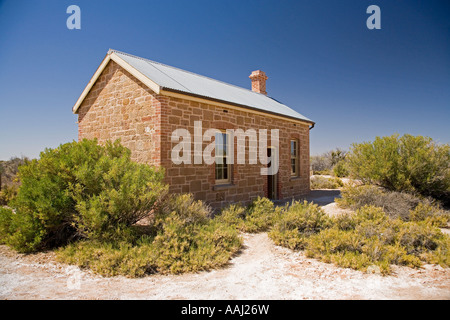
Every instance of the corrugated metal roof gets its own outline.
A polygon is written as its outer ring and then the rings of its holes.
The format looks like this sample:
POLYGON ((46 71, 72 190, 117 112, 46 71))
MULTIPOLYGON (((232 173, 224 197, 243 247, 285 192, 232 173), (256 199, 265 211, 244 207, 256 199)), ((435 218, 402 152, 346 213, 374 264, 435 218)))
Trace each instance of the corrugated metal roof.
POLYGON ((134 68, 164 89, 173 90, 212 99, 228 102, 239 105, 246 106, 268 112, 310 122, 313 121, 285 105, 263 94, 200 75, 160 63, 111 49, 109 53, 113 52, 134 68))

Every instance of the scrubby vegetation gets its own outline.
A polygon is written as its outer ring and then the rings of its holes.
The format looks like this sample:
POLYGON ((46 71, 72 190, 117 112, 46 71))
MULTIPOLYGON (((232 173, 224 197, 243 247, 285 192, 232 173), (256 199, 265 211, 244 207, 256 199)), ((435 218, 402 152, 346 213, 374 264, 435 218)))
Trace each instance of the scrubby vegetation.
POLYGON ((19 168, 20 187, 17 196, 10 204, 12 209, 0 208, 0 242, 8 245, 20 252, 31 252, 57 248, 57 256, 60 261, 88 268, 95 272, 106 276, 121 275, 135 277, 154 272, 171 273, 206 270, 224 265, 242 245, 237 229, 211 217, 211 210, 200 201, 195 201, 191 195, 167 195, 167 187, 162 181, 164 176, 163 172, 146 165, 132 162, 129 150, 120 145, 119 141, 101 146, 94 139, 60 145, 57 149, 48 149, 41 153, 40 159, 30 161, 19 168))
POLYGON ((429 138, 406 136, 399 138, 395 136, 376 139, 374 143, 355 144, 349 155, 339 150, 334 151, 316 163, 329 161, 329 165, 315 168, 335 172, 332 178, 316 176, 311 179, 312 189, 326 189, 342 188, 342 199, 338 200, 339 205, 356 210, 353 214, 329 217, 315 203, 295 202, 284 207, 276 207, 269 199, 257 198, 248 206, 232 204, 214 217, 209 207, 188 194, 167 195, 167 187, 163 182, 163 172, 149 166, 132 162, 129 150, 121 146, 119 141, 101 146, 94 140, 69 143, 42 152, 39 160, 26 161, 18 170, 20 185, 17 192, 4 186, 1 195, 10 208, 0 207, 0 242, 8 245, 21 252, 30 252, 57 248, 57 260, 85 268, 106 276, 122 275, 136 277, 151 273, 177 273, 207 270, 225 265, 242 246, 241 232, 269 232, 269 236, 276 244, 295 250, 304 250, 307 256, 338 265, 364 271, 374 268, 388 274, 392 264, 418 267, 424 263, 434 263, 450 267, 450 238, 442 233, 439 228, 448 226, 450 215, 436 199, 448 201, 450 183, 449 176, 450 150, 448 145, 436 145, 429 138), (338 176, 347 176, 349 172, 367 185, 346 187, 338 176))
POLYGON ((341 206, 356 210, 366 206, 373 206, 382 208, 387 215, 394 219, 398 218, 404 221, 420 221, 428 219, 438 226, 445 227, 450 220, 450 212, 442 208, 439 203, 431 198, 427 198, 403 192, 390 191, 373 185, 363 185, 359 186, 353 185, 348 185, 341 189, 341 198, 335 201, 341 206))
POLYGON ((343 181, 339 178, 338 177, 334 177, 328 178, 330 177, 316 176, 312 176, 310 182, 310 188, 313 189, 337 189, 343 187, 344 185, 343 181))
POLYGON ((342 159, 334 165, 333 170, 333 174, 337 177, 348 177, 350 173, 348 168, 348 164, 346 160, 344 159, 342 159))
POLYGON ((254 201, 248 207, 244 207, 238 204, 233 204, 222 210, 221 214, 217 216, 218 221, 225 223, 239 230, 239 231, 252 233, 266 231, 277 221, 283 211, 283 208, 274 206, 273 202, 266 198, 261 198, 259 197, 254 201))
POLYGON ((112 242, 84 241, 73 244, 59 250, 58 257, 60 261, 91 269, 95 272, 107 276, 123 275, 131 277, 136 277, 151 273, 177 273, 207 270, 225 265, 234 253, 238 251, 241 246, 241 240, 236 229, 210 217, 211 213, 209 208, 200 201, 194 201, 191 194, 169 196, 152 221, 146 233, 133 241, 121 242, 112 242))
POLYGON ((17 183, 16 178, 18 171, 19 166, 20 166, 30 161, 31 160, 26 157, 13 157, 9 160, 5 161, 0 161, 0 177, 1 185, 0 190, 5 186, 9 186, 17 183))
POLYGON ((306 203, 294 203, 274 226, 269 235, 276 244, 297 250, 304 250, 307 256, 340 266, 365 271, 370 267, 376 267, 380 272, 385 274, 390 273, 390 264, 404 265, 412 267, 419 267, 423 262, 440 264, 446 267, 450 266, 450 240, 427 217, 423 220, 406 222, 400 219, 392 219, 380 208, 372 206, 364 206, 355 213, 342 216, 330 217, 315 205, 306 203))
POLYGON ((305 247, 307 239, 312 235, 330 227, 330 218, 315 204, 310 203, 306 202, 295 202, 285 211, 269 233, 270 238, 275 242, 275 244, 297 250, 303 250, 305 247))
POLYGON ((163 173, 148 166, 131 162, 129 150, 121 146, 118 141, 101 146, 96 141, 84 140, 80 142, 67 143, 55 149, 48 149, 41 153, 39 160, 33 160, 19 167, 19 176, 21 183, 17 196, 9 205, 15 210, 14 214, 3 217, 6 232, 0 235, 1 241, 22 252, 29 252, 62 245, 77 239, 107 240, 125 238, 133 232, 131 226, 148 215, 168 189, 162 182, 163 173))
POLYGON ((412 192, 444 201, 448 206, 450 199, 450 144, 437 144, 431 138, 419 136, 405 135, 401 137, 394 135, 386 137, 378 137, 372 142, 367 142, 353 145, 350 153, 346 158, 351 175, 367 184, 372 184, 384 187, 389 190, 401 192, 412 192))
POLYGON ((17 177, 18 167, 29 161, 29 159, 25 157, 20 158, 14 157, 7 161, 0 161, 0 206, 6 205, 15 198, 20 182, 17 177))
MULTIPOLYGON (((450 267, 450 238, 442 233, 439 228, 448 221, 449 216, 434 204, 418 198, 410 198, 405 194, 406 203, 414 203, 414 206, 408 206, 408 213, 386 212, 387 207, 376 207, 379 203, 358 206, 355 213, 336 216, 329 216, 319 207, 315 204, 306 202, 294 202, 289 206, 282 208, 276 208, 269 205, 265 206, 259 219, 268 222, 260 229, 247 228, 248 209, 241 206, 232 205, 224 209, 218 220, 242 231, 260 231, 269 230, 269 236, 275 244, 295 250, 304 250, 308 257, 316 258, 325 262, 362 271, 373 270, 386 274, 390 273, 392 264, 414 267, 418 267, 425 263, 435 263, 446 267, 450 267)), ((264 203, 265 199, 259 199, 259 203, 264 203)), ((368 189, 364 185, 361 190, 368 189)))
POLYGON ((10 185, 5 185, 0 192, 0 206, 4 206, 9 204, 17 195, 18 190, 18 186, 14 184, 10 185))
POLYGON ((349 174, 346 162, 346 158, 347 152, 338 148, 337 149, 324 153, 320 155, 312 156, 310 158, 311 165, 314 175, 329 175, 333 174, 337 177, 345 177, 349 174))

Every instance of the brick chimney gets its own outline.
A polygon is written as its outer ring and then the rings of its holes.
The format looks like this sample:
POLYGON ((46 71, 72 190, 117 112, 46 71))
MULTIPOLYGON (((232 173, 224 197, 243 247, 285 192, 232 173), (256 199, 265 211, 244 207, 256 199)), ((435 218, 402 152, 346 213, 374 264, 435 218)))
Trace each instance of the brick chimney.
POLYGON ((249 77, 251 79, 252 83, 252 91, 260 93, 267 95, 266 88, 266 81, 268 78, 264 72, 260 70, 255 70, 257 71, 253 71, 249 77))

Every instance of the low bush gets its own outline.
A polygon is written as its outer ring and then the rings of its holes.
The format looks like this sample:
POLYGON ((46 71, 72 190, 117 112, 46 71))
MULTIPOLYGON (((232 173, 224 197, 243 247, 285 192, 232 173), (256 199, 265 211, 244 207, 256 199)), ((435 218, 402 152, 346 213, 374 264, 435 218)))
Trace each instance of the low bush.
POLYGON ((338 163, 346 159, 347 152, 338 148, 337 149, 326 152, 320 155, 314 155, 310 157, 310 162, 312 170, 314 174, 319 174, 328 175, 332 173, 333 169, 338 163))
POLYGON ((276 244, 282 245, 294 249, 304 249, 308 257, 320 259, 325 262, 364 271, 371 269, 377 270, 384 274, 390 273, 390 264, 404 265, 411 267, 420 267, 423 262, 430 263, 438 263, 446 267, 450 267, 450 256, 449 237, 445 235, 437 228, 424 220, 419 222, 406 222, 399 219, 392 219, 380 208, 366 205, 352 214, 334 217, 324 217, 324 213, 320 210, 311 210, 313 221, 318 220, 322 223, 312 224, 320 227, 302 229, 303 224, 296 221, 303 221, 305 209, 299 211, 292 216, 282 217, 269 234, 276 244))
POLYGON ((317 233, 324 229, 330 227, 330 218, 316 205, 305 201, 303 202, 295 202, 282 214, 280 218, 275 224, 269 234, 270 238, 274 241, 275 244, 287 247, 293 249, 304 249, 306 239, 313 234, 317 233))
POLYGON ((332 170, 330 169, 326 169, 324 170, 313 170, 313 175, 330 175, 332 174, 332 170))
POLYGON ((57 260, 61 262, 88 269, 97 274, 108 277, 121 275, 129 277, 139 277, 156 272, 152 247, 144 241, 138 245, 133 245, 127 242, 113 243, 83 240, 70 244, 63 248, 58 249, 57 254, 57 260))
POLYGON ((335 200, 341 206, 356 210, 365 206, 373 206, 382 208, 391 218, 399 218, 405 221, 423 221, 427 219, 427 221, 437 226, 445 227, 450 220, 450 213, 442 209, 436 202, 431 199, 425 198, 402 192, 388 191, 376 186, 368 185, 363 185, 359 186, 353 185, 348 185, 341 189, 341 197, 335 200))
POLYGON ((216 220, 211 220, 202 224, 185 225, 175 214, 166 218, 161 231, 155 238, 151 247, 154 251, 156 271, 163 273, 177 273, 207 270, 225 265, 234 253, 238 251, 242 243, 237 230, 216 220))
POLYGON ((201 200, 195 201, 192 194, 170 194, 161 205, 157 212, 156 219, 157 224, 164 222, 166 218, 175 214, 182 224, 186 225, 195 224, 202 224, 206 222, 212 216, 212 212, 210 207, 204 204, 201 200))
POLYGON ((320 176, 313 176, 310 181, 310 185, 311 189, 337 189, 343 187, 344 185, 341 179, 337 177, 331 177, 331 178, 320 176))
POLYGON ((345 160, 341 160, 335 164, 333 168, 333 172, 336 177, 348 177, 350 173, 348 167, 347 163, 345 160))
POLYGON ((247 213, 245 207, 239 204, 232 204, 221 210, 220 215, 217 215, 215 219, 228 225, 240 231, 246 232, 245 218, 247 213))
POLYGON ((253 233, 266 231, 276 222, 283 210, 283 207, 275 207, 273 202, 266 198, 259 197, 246 208, 238 204, 233 204, 222 210, 222 212, 217 217, 218 220, 239 230, 239 231, 253 233))
POLYGON ((6 244, 6 240, 11 232, 11 225, 13 217, 12 217, 14 213, 11 209, 0 207, 0 244, 6 244))
POLYGON ((409 220, 418 222, 423 221, 434 226, 441 227, 448 227, 448 223, 450 222, 450 213, 436 205, 432 205, 431 203, 427 202, 420 202, 415 208, 409 211, 409 220))
POLYGON ((251 203, 247 209, 247 213, 245 217, 246 232, 258 232, 267 231, 275 222, 279 217, 283 209, 280 207, 275 207, 274 203, 270 200, 266 198, 262 198, 258 197, 256 200, 251 203))
POLYGON ((18 190, 18 186, 13 184, 9 186, 3 186, 0 192, 0 206, 8 205, 17 195, 18 190))
POLYGON ((40 154, 40 159, 27 162, 19 168, 19 176, 21 183, 17 196, 9 205, 15 210, 5 241, 18 251, 27 252, 62 245, 76 239, 105 240, 111 239, 120 240, 123 236, 128 237, 133 231, 131 226, 151 213, 165 194, 168 187, 162 183, 164 173, 144 164, 138 164, 131 161, 130 152, 117 141, 113 143, 107 142, 105 146, 98 145, 96 140, 83 140, 83 141, 64 144, 55 149, 47 149, 40 154))
POLYGON ((237 229, 218 220, 209 218, 211 210, 200 201, 195 201, 191 195, 186 194, 170 196, 157 212, 155 219, 156 226, 152 231, 133 242, 114 242, 82 241, 69 245, 58 251, 58 259, 63 262, 90 269, 96 273, 106 276, 123 275, 131 277, 137 277, 156 272, 176 274, 186 272, 193 272, 220 267, 226 264, 232 256, 240 249, 242 242, 237 229))

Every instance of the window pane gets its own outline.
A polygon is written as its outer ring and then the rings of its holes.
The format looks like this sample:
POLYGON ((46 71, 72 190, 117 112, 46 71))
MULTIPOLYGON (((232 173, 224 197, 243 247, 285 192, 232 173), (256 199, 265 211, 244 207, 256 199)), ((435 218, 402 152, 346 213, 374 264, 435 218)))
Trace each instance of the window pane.
POLYGON ((222 180, 223 178, 223 172, 222 168, 217 168, 216 166, 216 180, 222 180))
POLYGON ((229 173, 227 157, 227 143, 228 135, 225 133, 216 133, 215 139, 216 157, 216 162, 215 166, 216 170, 215 169, 216 180, 229 180, 229 173))
POLYGON ((223 150, 224 140, 223 134, 219 133, 216 133, 215 140, 216 155, 220 153, 217 151, 221 151, 223 150))
POLYGON ((227 141, 227 134, 223 133, 217 133, 215 137, 215 151, 216 157, 221 157, 226 156, 227 141))
POLYGON ((226 153, 227 145, 227 134, 223 133, 222 136, 222 141, 223 139, 222 146, 223 144, 223 149, 226 153))

